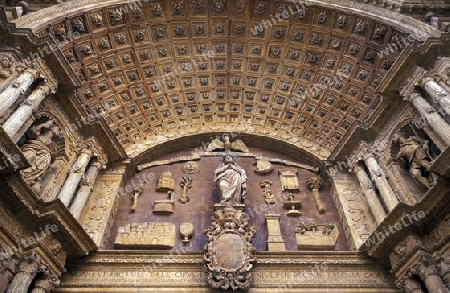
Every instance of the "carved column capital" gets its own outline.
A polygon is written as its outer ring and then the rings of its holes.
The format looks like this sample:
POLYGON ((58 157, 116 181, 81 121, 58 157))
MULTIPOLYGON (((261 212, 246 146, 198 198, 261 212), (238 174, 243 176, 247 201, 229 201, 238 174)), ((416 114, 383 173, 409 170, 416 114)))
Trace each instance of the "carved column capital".
POLYGON ((21 272, 29 275, 33 275, 34 276, 37 272, 46 270, 45 269, 44 265, 43 267, 41 261, 38 255, 34 252, 32 252, 32 253, 22 258, 21 261, 18 266, 18 272, 21 272))
POLYGON ((434 78, 432 76, 428 75, 425 76, 419 80, 419 84, 421 88, 424 88, 426 83, 432 81, 434 81, 434 78))
POLYGON ((55 274, 46 272, 40 278, 36 280, 34 285, 33 290, 37 289, 41 289, 41 291, 50 292, 53 288, 59 286, 60 282, 59 278, 55 274))
POLYGON ((415 280, 411 273, 412 272, 407 272, 407 274, 396 281, 395 283, 398 288, 402 288, 404 289, 406 293, 423 293, 425 292, 422 287, 421 283, 419 281, 415 280))
POLYGON ((438 271, 431 256, 425 254, 421 254, 419 259, 417 263, 411 268, 409 270, 411 273, 419 276, 424 280, 429 277, 432 276, 439 276, 438 271))

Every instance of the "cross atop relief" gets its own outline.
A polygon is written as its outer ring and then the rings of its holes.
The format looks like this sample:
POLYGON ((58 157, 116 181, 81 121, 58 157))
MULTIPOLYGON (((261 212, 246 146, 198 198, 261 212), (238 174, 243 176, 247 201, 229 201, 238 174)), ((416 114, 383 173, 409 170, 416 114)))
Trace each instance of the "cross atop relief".
POLYGON ((222 137, 223 141, 219 138, 214 139, 208 146, 207 149, 208 152, 223 150, 227 153, 230 153, 231 151, 248 152, 249 152, 248 148, 246 146, 242 141, 238 139, 233 142, 230 141, 230 138, 228 134, 223 134, 222 137))

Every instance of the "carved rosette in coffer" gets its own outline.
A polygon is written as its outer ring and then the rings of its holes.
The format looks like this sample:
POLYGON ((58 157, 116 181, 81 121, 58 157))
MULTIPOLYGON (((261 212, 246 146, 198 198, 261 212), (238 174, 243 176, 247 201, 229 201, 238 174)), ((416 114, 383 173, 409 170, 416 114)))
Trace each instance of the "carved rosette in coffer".
POLYGON ((207 285, 212 288, 218 288, 226 290, 231 288, 233 290, 249 288, 253 282, 253 275, 250 271, 256 262, 255 254, 256 250, 251 242, 255 234, 255 228, 248 226, 248 217, 246 213, 240 210, 234 209, 231 205, 214 212, 211 225, 203 233, 208 237, 208 241, 204 248, 205 277, 207 285))

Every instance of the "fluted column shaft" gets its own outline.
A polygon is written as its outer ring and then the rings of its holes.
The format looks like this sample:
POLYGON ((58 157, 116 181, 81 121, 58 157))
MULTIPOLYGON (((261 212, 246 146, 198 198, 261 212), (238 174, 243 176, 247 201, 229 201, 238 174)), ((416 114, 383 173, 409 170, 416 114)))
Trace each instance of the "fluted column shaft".
POLYGON ((443 283, 440 277, 437 274, 435 275, 426 276, 423 281, 424 281, 425 285, 429 292, 438 292, 436 293, 442 292, 446 293, 447 291, 446 287, 443 283))
POLYGON ((12 84, 7 87, 0 95, 0 116, 2 115, 14 104, 21 94, 24 94, 33 82, 35 81, 39 74, 38 71, 32 68, 28 68, 21 75, 14 80, 12 84))
POLYGON ((422 255, 416 265, 413 266, 410 270, 410 272, 420 277, 425 284, 428 291, 434 293, 447 292, 447 289, 438 273, 437 269, 433 261, 431 256, 422 255))
POLYGON ((381 196, 388 210, 388 212, 392 211, 399 202, 395 194, 388 181, 384 172, 379 165, 373 154, 369 154, 365 156, 364 161, 377 187, 380 192, 380 196, 381 196))
POLYGON ((9 257, 8 259, 1 261, 0 262, 0 292, 6 292, 7 285, 9 284, 12 279, 13 279, 14 275, 13 269, 15 266, 14 260, 9 257))
POLYGON ((3 128, 8 135, 12 137, 17 133, 22 126, 28 119, 34 111, 38 108, 40 104, 51 91, 50 87, 46 85, 41 85, 32 92, 25 100, 20 106, 8 119, 4 124, 3 128))
POLYGON ((95 181, 98 176, 100 168, 100 162, 95 162, 89 166, 88 170, 85 174, 85 178, 81 181, 81 185, 76 194, 73 202, 70 207, 70 211, 77 220, 79 218, 88 198, 92 191, 92 186, 95 182, 95 181))
POLYGON ((366 197, 369 205, 375 217, 377 224, 379 224, 383 221, 386 216, 386 213, 383 207, 371 181, 365 170, 358 164, 352 169, 359 182, 363 193, 366 197))
POLYGON ((448 115, 450 115, 450 100, 449 93, 442 87, 430 77, 427 77, 421 80, 421 86, 433 99, 433 100, 437 101, 442 108, 447 114, 448 115))
POLYGON ((77 160, 72 167, 69 174, 64 183, 63 187, 62 187, 58 196, 67 208, 68 207, 73 197, 77 187, 84 173, 85 168, 88 164, 92 154, 91 150, 84 148, 78 157, 77 160))
POLYGON ((431 127, 439 136, 445 143, 446 145, 450 145, 450 125, 445 122, 445 121, 427 101, 422 97, 420 93, 414 92, 409 96, 409 100, 423 117, 425 118, 431 127))
POLYGON ((19 270, 14 277, 6 293, 27 293, 30 285, 35 277, 40 268, 40 263, 36 255, 32 254, 31 256, 25 257, 22 261, 19 266, 19 270))

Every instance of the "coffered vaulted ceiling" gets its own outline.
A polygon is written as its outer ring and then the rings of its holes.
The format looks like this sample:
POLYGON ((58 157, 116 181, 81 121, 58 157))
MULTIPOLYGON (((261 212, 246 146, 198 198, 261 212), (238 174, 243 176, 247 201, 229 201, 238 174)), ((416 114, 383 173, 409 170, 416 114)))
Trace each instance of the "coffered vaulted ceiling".
MULTIPOLYGON (((354 6, 354 1, 316 1, 312 7, 282 1, 204 0, 134 2, 139 6, 110 1, 76 1, 89 3, 99 2, 95 5, 63 4, 52 8, 55 18, 31 22, 33 14, 18 19, 16 25, 20 27, 31 27, 39 35, 46 35, 62 44, 61 52, 78 79, 77 95, 81 103, 88 105, 91 112, 102 114, 114 134, 129 154, 137 153, 157 140, 178 137, 188 133, 229 128, 277 137, 315 154, 319 158, 325 158, 359 125, 369 125, 376 116, 384 97, 376 94, 377 88, 401 54, 401 50, 392 52, 381 59, 378 53, 390 43, 399 42, 413 32, 419 21, 386 11, 385 15, 380 15, 379 9, 361 4, 354 6), (73 41, 63 42, 73 33, 82 35, 73 41), (276 18, 277 12, 287 17, 276 18)), ((46 9, 35 13, 51 14, 46 9)))

